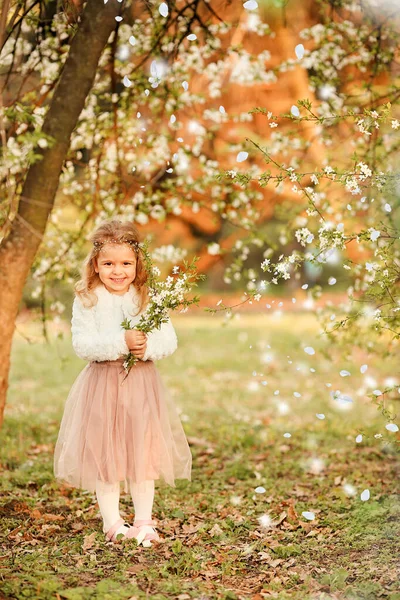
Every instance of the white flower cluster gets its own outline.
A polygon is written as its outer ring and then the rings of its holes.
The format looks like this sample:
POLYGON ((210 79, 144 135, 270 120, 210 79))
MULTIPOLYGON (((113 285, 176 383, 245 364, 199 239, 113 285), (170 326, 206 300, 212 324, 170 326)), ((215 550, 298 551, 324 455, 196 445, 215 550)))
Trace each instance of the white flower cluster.
POLYGON ((307 244, 311 244, 314 239, 314 234, 312 234, 307 228, 303 228, 301 229, 300 229, 295 232, 295 236, 297 240, 301 245, 305 247, 307 244))
POLYGON ((162 263, 177 263, 182 261, 187 255, 187 250, 183 248, 179 248, 172 245, 173 244, 167 244, 154 249, 152 252, 152 260, 162 263))
POLYGON ((345 247, 346 237, 344 233, 344 227, 343 223, 338 223, 335 228, 334 223, 328 222, 323 223, 318 232, 319 240, 319 249, 324 250, 336 248, 340 248, 340 249, 345 247))
MULTIPOLYGON (((181 273, 176 277, 169 276, 163 281, 158 281, 154 287, 150 288, 149 293, 151 300, 150 304, 145 314, 154 314, 154 306, 164 311, 175 308, 183 303, 185 299, 185 295, 188 290, 188 279, 186 273, 181 273)), ((159 275, 159 269, 154 274, 159 275)))

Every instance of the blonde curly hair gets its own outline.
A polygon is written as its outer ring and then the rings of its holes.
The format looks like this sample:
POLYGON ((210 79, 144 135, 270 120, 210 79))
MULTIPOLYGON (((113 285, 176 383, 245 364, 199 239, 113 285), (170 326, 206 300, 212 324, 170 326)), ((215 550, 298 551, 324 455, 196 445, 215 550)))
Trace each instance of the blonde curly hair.
POLYGON ((108 243, 127 244, 135 251, 137 259, 136 268, 136 275, 133 284, 139 294, 139 308, 138 313, 142 311, 146 305, 148 300, 148 289, 146 284, 148 276, 140 249, 139 244, 140 243, 138 229, 130 222, 124 222, 114 219, 101 223, 91 235, 90 240, 93 245, 89 253, 84 260, 81 272, 81 279, 74 285, 75 293, 87 308, 93 307, 97 302, 97 297, 94 290, 101 282, 99 275, 95 270, 94 261, 100 252, 103 245, 108 243))

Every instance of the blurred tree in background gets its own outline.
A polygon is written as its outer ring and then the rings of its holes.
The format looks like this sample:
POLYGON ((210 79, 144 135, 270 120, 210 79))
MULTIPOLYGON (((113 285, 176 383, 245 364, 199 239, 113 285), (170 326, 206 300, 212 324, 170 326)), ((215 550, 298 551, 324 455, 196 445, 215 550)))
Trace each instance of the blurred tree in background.
MULTIPOLYGON (((178 264, 188 254, 200 255, 199 270, 221 265, 218 275, 226 286, 241 286, 251 298, 260 299, 264 289, 271 293, 281 281, 289 281, 292 290, 317 280, 347 291, 347 300, 320 313, 326 328, 348 332, 353 342, 374 350, 374 335, 392 331, 390 352, 398 341, 399 301, 398 197, 399 97, 399 8, 390 0, 376 7, 371 0, 307 0, 230 2, 226 0, 134 3, 116 0, 76 2, 2 0, 0 20, 1 60, 1 184, 0 319, 6 324, 0 358, 0 407, 4 407, 12 333, 26 278, 31 274, 29 293, 50 314, 64 311, 58 281, 72 285, 87 249, 87 236, 96 223, 111 216, 135 220, 145 235, 152 233, 155 259, 168 265, 178 264)), ((310 294, 320 297, 323 287, 315 285, 310 294)))

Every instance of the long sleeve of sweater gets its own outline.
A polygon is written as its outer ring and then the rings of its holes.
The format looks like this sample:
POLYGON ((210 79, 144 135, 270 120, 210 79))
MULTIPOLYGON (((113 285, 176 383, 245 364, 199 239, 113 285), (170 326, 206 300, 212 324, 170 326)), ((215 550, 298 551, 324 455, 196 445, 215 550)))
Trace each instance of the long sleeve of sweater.
POLYGON ((71 326, 72 338, 72 344, 75 352, 80 358, 90 361, 96 361, 115 360, 129 352, 125 337, 125 331, 121 326, 120 330, 111 331, 105 327, 103 332, 96 327, 93 309, 84 307, 78 297, 75 297, 73 305, 71 326))
POLYGON ((172 354, 177 348, 177 338, 175 330, 170 319, 161 325, 160 329, 156 329, 147 335, 147 345, 145 354, 143 358, 144 361, 149 360, 158 360, 172 354))

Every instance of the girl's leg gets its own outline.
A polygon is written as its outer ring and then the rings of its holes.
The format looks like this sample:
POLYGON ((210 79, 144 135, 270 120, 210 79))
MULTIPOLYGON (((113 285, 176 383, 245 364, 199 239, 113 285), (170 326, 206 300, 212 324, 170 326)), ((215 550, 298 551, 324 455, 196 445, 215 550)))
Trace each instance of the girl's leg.
MULTIPOLYGON (((119 511, 120 487, 119 482, 113 484, 105 483, 98 479, 96 482, 96 495, 101 515, 103 519, 103 532, 105 533, 121 518, 119 511)), ((115 535, 121 533, 125 535, 129 527, 122 525, 116 532, 115 535)))
POLYGON ((155 489, 155 484, 154 480, 147 480, 138 484, 130 480, 130 489, 135 511, 135 521, 151 520, 155 489))
POLYGON ((151 545, 151 541, 160 541, 159 535, 155 530, 153 525, 155 525, 152 519, 152 511, 155 488, 155 484, 154 480, 146 480, 138 484, 130 481, 130 489, 135 510, 134 531, 134 536, 138 541, 139 545, 141 542, 145 545, 151 545))

